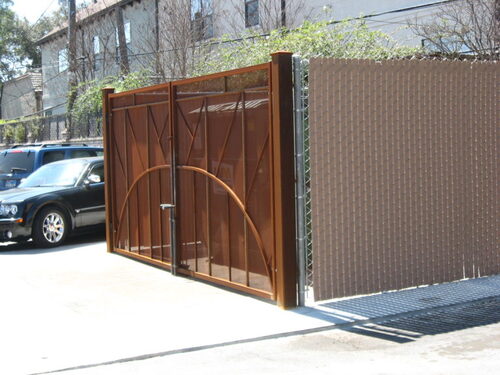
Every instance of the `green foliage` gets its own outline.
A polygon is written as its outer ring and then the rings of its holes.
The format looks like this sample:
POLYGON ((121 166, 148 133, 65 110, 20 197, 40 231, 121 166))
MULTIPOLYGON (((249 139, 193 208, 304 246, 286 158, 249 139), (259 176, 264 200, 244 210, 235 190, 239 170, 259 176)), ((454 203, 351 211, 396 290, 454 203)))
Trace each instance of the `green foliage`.
POLYGON ((21 124, 14 128, 14 139, 15 143, 25 143, 26 141, 26 131, 25 127, 21 124))
POLYGON ((21 73, 27 68, 39 67, 41 64, 41 58, 40 49, 36 46, 36 41, 63 22, 65 18, 63 8, 61 8, 51 14, 41 17, 35 24, 31 24, 25 19, 21 19, 10 9, 13 4, 11 0, 0 0, 0 81, 5 81, 21 73))
POLYGON ((292 30, 282 29, 272 31, 269 36, 264 37, 256 34, 250 34, 239 42, 231 42, 226 38, 219 40, 219 44, 208 53, 204 51, 199 55, 208 57, 199 60, 195 65, 193 75, 200 75, 258 64, 270 61, 270 54, 277 51, 290 51, 306 59, 317 57, 328 57, 354 59, 386 59, 411 55, 420 51, 414 48, 398 46, 391 37, 384 33, 379 31, 370 30, 363 21, 347 20, 331 25, 326 22, 305 22, 301 27, 292 30))
POLYGON ((15 127, 11 125, 4 125, 3 128, 3 134, 4 142, 6 143, 10 143, 14 140, 15 132, 15 127))
POLYGON ((19 123, 18 121, 6 120, 0 120, 0 132, 2 133, 3 137, 5 143, 26 143, 26 129, 23 123, 19 123))
POLYGON ((11 0, 0 0, 0 77, 0 81, 6 80, 12 77, 15 73, 15 64, 19 62, 19 60, 16 55, 16 50, 19 44, 19 40, 16 31, 18 28, 18 20, 14 12, 9 8, 13 5, 11 0))
POLYGON ((116 92, 120 92, 134 89, 146 86, 151 84, 151 72, 144 70, 137 72, 133 72, 122 78, 117 76, 110 76, 100 80, 95 80, 86 82, 78 86, 77 90, 80 92, 73 106, 72 114, 73 118, 77 121, 84 119, 86 115, 98 113, 102 111, 102 89, 106 87, 113 87, 116 92))

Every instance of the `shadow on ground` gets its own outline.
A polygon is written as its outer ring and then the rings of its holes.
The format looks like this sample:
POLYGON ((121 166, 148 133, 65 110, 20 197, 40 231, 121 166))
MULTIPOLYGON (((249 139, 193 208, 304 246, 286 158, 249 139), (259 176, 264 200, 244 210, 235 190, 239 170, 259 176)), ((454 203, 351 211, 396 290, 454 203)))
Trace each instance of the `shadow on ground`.
POLYGON ((297 309, 297 312, 334 324, 333 328, 345 329, 351 332, 402 343, 414 341, 424 336, 451 332, 474 327, 492 324, 500 322, 500 275, 489 277, 442 284, 399 291, 332 301, 317 304, 309 308, 297 309))
POLYGON ((439 309, 441 311, 434 311, 392 320, 377 324, 369 324, 351 327, 344 329, 350 332, 386 340, 399 343, 413 342, 425 336, 442 334, 480 326, 484 326, 500 322, 500 298, 489 298, 483 300, 461 306, 457 306, 439 309))

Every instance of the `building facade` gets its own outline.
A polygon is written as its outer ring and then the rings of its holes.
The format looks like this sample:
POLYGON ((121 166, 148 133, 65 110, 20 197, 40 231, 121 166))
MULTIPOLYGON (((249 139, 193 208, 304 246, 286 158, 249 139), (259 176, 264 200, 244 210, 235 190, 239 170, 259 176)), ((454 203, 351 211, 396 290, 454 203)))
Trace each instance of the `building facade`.
MULTIPOLYGON (((186 77, 197 43, 229 34, 236 38, 247 30, 266 33, 273 29, 285 26, 291 28, 296 27, 306 20, 328 20, 334 22, 349 18, 363 17, 371 28, 380 29, 402 44, 414 46, 422 43, 409 29, 408 24, 413 19, 430 16, 443 1, 415 0, 308 0, 105 0, 97 0, 77 13, 77 78, 79 82, 123 74, 123 61, 119 42, 117 9, 121 8, 128 67, 131 72, 146 69, 156 73, 158 82, 186 77)), ((66 24, 41 38, 39 42, 42 53, 43 91, 43 107, 47 114, 65 113, 68 87, 67 32, 66 24)))
POLYGON ((7 120, 13 119, 34 114, 42 110, 42 76, 41 72, 30 72, 3 83, 1 95, 1 114, 0 118, 7 120))

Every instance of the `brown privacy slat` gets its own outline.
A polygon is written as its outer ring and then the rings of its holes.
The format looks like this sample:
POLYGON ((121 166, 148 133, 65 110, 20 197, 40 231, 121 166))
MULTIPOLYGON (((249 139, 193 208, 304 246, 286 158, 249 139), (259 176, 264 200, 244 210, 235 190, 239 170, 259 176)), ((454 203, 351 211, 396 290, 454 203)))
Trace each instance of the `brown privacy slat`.
POLYGON ((499 115, 498 102, 499 64, 495 63, 428 61, 359 61, 312 59, 310 66, 309 80, 310 86, 311 182, 314 259, 313 265, 314 295, 317 300, 396 289, 500 273, 500 200, 498 158, 498 123, 499 115))

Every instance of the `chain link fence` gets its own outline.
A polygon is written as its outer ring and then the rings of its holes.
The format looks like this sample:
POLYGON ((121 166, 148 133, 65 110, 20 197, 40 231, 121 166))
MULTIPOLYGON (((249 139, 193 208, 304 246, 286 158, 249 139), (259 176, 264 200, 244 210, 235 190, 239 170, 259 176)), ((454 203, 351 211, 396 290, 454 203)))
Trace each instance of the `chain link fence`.
POLYGON ((311 174, 310 157, 309 105, 308 97, 309 93, 308 76, 309 61, 301 58, 300 56, 294 56, 294 63, 295 123, 295 128, 296 140, 295 144, 296 150, 296 182, 297 218, 297 250, 298 248, 297 260, 299 271, 298 291, 299 305, 305 305, 307 301, 312 300, 313 277, 312 230, 311 198, 310 189, 311 174))

